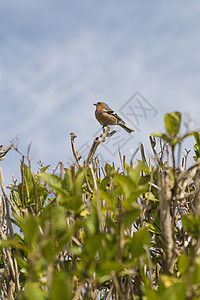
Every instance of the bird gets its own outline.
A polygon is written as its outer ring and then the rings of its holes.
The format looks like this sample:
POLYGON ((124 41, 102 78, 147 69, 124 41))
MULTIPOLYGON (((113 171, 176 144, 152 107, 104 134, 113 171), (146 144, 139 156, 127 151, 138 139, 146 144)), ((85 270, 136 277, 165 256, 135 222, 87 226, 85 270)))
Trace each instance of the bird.
POLYGON ((107 125, 119 125, 129 133, 133 132, 134 130, 126 126, 125 123, 106 103, 102 102, 97 102, 96 104, 92 104, 96 106, 95 114, 96 118, 101 125, 103 125, 103 127, 107 125))

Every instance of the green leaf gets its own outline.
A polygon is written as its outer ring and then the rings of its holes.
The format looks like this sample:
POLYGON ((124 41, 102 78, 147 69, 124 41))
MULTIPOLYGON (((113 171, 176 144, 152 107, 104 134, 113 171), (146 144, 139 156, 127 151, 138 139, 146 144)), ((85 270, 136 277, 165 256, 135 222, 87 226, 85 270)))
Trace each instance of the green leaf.
POLYGON ((115 171, 114 167, 107 163, 105 165, 105 171, 107 175, 112 176, 114 174, 115 174, 116 171, 115 171))
POLYGON ((144 170, 145 175, 150 175, 150 171, 146 163, 146 162, 139 160, 137 160, 139 166, 140 164, 142 167, 143 172, 144 170))
POLYGON ((126 198, 127 198, 131 195, 131 191, 132 192, 134 187, 132 179, 124 175, 119 174, 115 174, 116 183, 117 183, 125 197, 126 198))
POLYGON ((59 253, 60 248, 57 243, 56 245, 56 240, 51 236, 41 242, 40 247, 42 255, 42 257, 46 260, 51 263, 53 261, 54 261, 59 253))
POLYGON ((55 237, 54 238, 58 237, 63 234, 66 230, 66 214, 65 210, 62 206, 52 205, 48 205, 44 211, 43 215, 41 216, 41 220, 40 222, 41 226, 45 229, 46 224, 50 223, 51 235, 55 237))
POLYGON ((85 231, 87 236, 93 236, 99 232, 99 223, 98 219, 97 214, 91 214, 85 221, 85 231))
POLYGON ((100 181, 99 187, 102 191, 107 190, 110 183, 110 178, 111 177, 107 176, 106 177, 105 176, 101 182, 100 181))
POLYGON ((194 146, 194 150, 196 155, 197 160, 200 156, 200 148, 196 143, 194 146))
POLYGON ((181 274, 186 274, 188 270, 190 263, 190 259, 183 253, 179 256, 178 263, 178 270, 179 270, 181 274))
POLYGON ((32 250, 36 248, 38 240, 41 235, 38 224, 38 218, 35 217, 31 215, 29 215, 22 219, 21 220, 20 225, 21 229, 24 234, 25 238, 25 243, 28 247, 32 249, 32 250))
POLYGON ((128 178, 130 178, 132 182, 133 189, 134 191, 136 187, 139 188, 142 186, 147 184, 147 186, 150 179, 150 178, 147 166, 146 165, 143 161, 138 161, 138 166, 134 169, 133 169, 130 167, 127 168, 128 176, 128 178), (142 171, 143 171, 149 175, 143 176, 142 175, 142 171))
POLYGON ((41 173, 45 173, 45 171, 51 166, 49 165, 42 167, 40 170, 41 173))
POLYGON ((99 251, 102 244, 102 242, 103 236, 99 234, 96 234, 92 236, 88 236, 85 240, 85 243, 84 244, 87 254, 90 258, 94 258, 92 257, 96 256, 97 252, 99 251))
POLYGON ((1 249, 5 247, 10 247, 23 250, 26 250, 26 248, 22 243, 18 242, 15 240, 7 239, 9 240, 4 240, 0 239, 0 249, 1 249))
POLYGON ((195 266, 192 278, 192 281, 194 285, 199 285, 200 288, 200 256, 199 254, 196 258, 195 262, 195 266))
POLYGON ((145 291, 146 295, 145 299, 148 300, 161 300, 160 296, 159 296, 157 291, 154 290, 146 285, 145 285, 142 287, 140 288, 145 291))
POLYGON ((125 229, 129 228, 133 223, 140 215, 140 209, 138 208, 133 208, 130 210, 125 212, 123 216, 123 222, 125 229))
POLYGON ((77 171, 74 185, 73 192, 74 196, 76 194, 80 194, 82 192, 82 188, 85 180, 85 171, 83 170, 79 171, 79 172, 77 171))
POLYGON ((155 225, 157 224, 151 224, 147 222, 145 222, 145 224, 150 232, 157 234, 161 234, 161 231, 159 227, 157 226, 155 225))
POLYGON ((192 236, 197 239, 200 232, 200 221, 199 217, 196 217, 192 215, 183 215, 182 218, 183 226, 187 232, 188 230, 189 234, 190 232, 192 236))
POLYGON ((72 295, 72 284, 71 279, 72 281, 70 274, 64 271, 62 271, 55 273, 55 274, 52 281, 50 293, 50 299, 53 300, 70 300, 73 298, 72 295))
POLYGON ((176 137, 179 132, 180 129, 181 119, 182 116, 180 112, 172 112, 174 113, 169 113, 165 115, 165 120, 164 118, 166 132, 172 137, 176 137))
POLYGON ((21 206, 21 198, 19 194, 18 189, 17 191, 11 190, 10 196, 11 200, 12 203, 15 208, 15 212, 16 211, 18 215, 20 215, 20 211, 19 207, 21 206))
POLYGON ((196 143, 200 148, 200 133, 198 132, 193 132, 193 135, 196 141, 196 143))
POLYGON ((145 194, 145 198, 150 200, 151 201, 159 201, 159 198, 158 200, 152 192, 148 192, 146 193, 145 194))
POLYGON ((144 227, 135 232, 133 237, 131 241, 131 252, 133 256, 134 257, 138 257, 144 254, 145 254, 144 244, 145 245, 150 246, 150 235, 147 229, 147 228, 144 227))
POLYGON ((104 191, 100 190, 100 196, 103 201, 105 198, 107 205, 108 205, 107 210, 110 210, 115 211, 116 209, 117 197, 114 196, 116 195, 112 192, 108 191, 104 191))
POLYGON ((43 289, 39 288, 37 284, 36 283, 32 283, 30 282, 26 284, 24 293, 25 299, 30 300, 43 300, 47 299, 47 291, 46 291, 43 289))
POLYGON ((117 261, 106 261, 106 260, 97 265, 97 273, 100 277, 99 278, 99 282, 101 283, 106 281, 110 279, 112 275, 111 275, 113 271, 118 272, 122 269, 121 263, 120 265, 117 261))
POLYGON ((61 178, 60 178, 55 175, 51 174, 39 173, 38 176, 53 189, 59 194, 62 196, 68 196, 69 194, 65 188, 64 187, 63 189, 62 182, 61 178))
POLYGON ((193 132, 189 132, 187 133, 181 137, 178 138, 178 142, 180 142, 184 140, 186 138, 193 135, 193 132))
POLYGON ((135 185, 136 186, 137 186, 141 177, 140 175, 141 173, 146 167, 145 163, 143 161, 139 161, 137 167, 134 169, 130 168, 132 167, 126 166, 126 167, 128 175, 128 176, 132 181, 135 185))
POLYGON ((152 133, 152 136, 160 138, 169 143, 171 143, 172 139, 171 137, 163 133, 159 132, 154 132, 156 133, 152 133))
POLYGON ((178 299, 185 300, 186 298, 185 291, 186 287, 186 283, 185 279, 179 279, 173 276, 161 275, 161 280, 162 284, 160 284, 158 292, 162 300, 180 300, 178 299))
POLYGON ((69 169, 65 169, 65 175, 63 180, 62 181, 62 187, 70 194, 72 194, 73 186, 72 177, 71 170, 69 169))

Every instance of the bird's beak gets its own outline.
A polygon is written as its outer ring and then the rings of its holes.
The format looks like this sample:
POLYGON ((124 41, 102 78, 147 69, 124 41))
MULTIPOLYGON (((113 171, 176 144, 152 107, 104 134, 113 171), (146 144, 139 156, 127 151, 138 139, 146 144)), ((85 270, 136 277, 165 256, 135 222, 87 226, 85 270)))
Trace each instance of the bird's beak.
POLYGON ((92 104, 95 106, 97 106, 97 104, 92 104))

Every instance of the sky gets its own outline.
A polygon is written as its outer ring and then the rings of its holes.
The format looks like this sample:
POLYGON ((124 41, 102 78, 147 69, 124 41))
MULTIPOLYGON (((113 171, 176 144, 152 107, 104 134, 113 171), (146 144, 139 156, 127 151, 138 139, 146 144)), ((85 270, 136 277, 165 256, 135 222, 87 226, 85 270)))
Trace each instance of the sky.
MULTIPOLYGON (((136 131, 130 135, 121 128, 110 140, 99 146, 98 153, 102 161, 119 163, 118 143, 128 162, 140 143, 144 143, 147 153, 151 155, 148 138, 152 132, 164 130, 164 114, 174 111, 182 112, 184 122, 192 129, 199 129, 200 125, 199 115, 200 81, 200 17, 200 2, 196 0, 191 2, 183 0, 157 1, 115 0, 107 1, 29 0, 0 1, 0 118, 1 138, 0 143, 6 147, 13 141, 17 145, 20 152, 26 155, 28 146, 31 142, 30 155, 32 167, 35 171, 40 160, 46 165, 51 164, 50 170, 53 170, 59 161, 63 161, 65 167, 69 167, 73 160, 69 132, 73 131, 77 136, 75 142, 78 149, 85 159, 94 139, 101 131, 101 127, 94 116, 95 107, 92 105, 98 101, 104 101, 125 120, 127 125, 136 131)), ((21 155, 12 150, 1 164, 6 184, 12 183, 12 173, 20 180, 19 170, 21 155)))

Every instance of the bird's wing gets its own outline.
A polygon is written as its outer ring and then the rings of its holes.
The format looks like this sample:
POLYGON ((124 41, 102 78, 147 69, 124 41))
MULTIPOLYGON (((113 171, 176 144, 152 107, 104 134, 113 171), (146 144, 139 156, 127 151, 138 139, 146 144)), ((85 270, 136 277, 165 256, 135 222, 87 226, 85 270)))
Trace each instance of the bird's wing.
POLYGON ((107 113, 116 117, 119 122, 119 123, 124 124, 126 123, 116 114, 118 113, 116 113, 112 110, 110 108, 110 111, 107 111, 107 113))
POLYGON ((104 104, 103 108, 107 111, 105 112, 111 114, 115 112, 108 106, 108 105, 104 103, 104 104))

